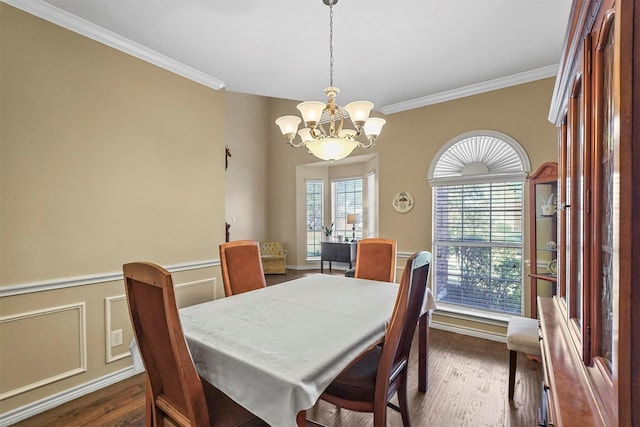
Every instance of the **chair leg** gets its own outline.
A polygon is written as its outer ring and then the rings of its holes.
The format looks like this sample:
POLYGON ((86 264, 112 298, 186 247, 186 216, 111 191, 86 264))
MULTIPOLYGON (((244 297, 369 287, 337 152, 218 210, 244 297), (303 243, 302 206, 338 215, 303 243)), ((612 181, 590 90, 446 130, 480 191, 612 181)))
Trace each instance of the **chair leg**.
POLYGON ((387 407, 386 396, 383 396, 381 400, 380 398, 376 399, 374 397, 374 406, 373 410, 374 422, 374 427, 386 427, 387 423, 387 407))
POLYGON ((411 427, 408 404, 407 395, 407 376, 406 371, 402 375, 401 383, 397 391, 399 407, 404 427, 411 427))
POLYGON ((153 398, 151 392, 151 386, 148 377, 145 373, 146 382, 145 399, 145 427, 154 427, 154 413, 155 409, 153 405, 153 398))
POLYGON ((513 400, 515 383, 515 379, 517 359, 517 352, 512 350, 510 352, 509 370, 508 391, 508 397, 510 401, 513 400))

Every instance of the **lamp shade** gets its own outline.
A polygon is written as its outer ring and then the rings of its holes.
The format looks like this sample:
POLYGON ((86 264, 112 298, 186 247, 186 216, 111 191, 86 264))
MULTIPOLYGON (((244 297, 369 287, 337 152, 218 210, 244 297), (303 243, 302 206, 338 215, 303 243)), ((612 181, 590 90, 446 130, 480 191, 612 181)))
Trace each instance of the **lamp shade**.
POLYGON ((361 126, 369 117, 370 112, 374 105, 374 104, 368 101, 356 101, 345 105, 345 109, 346 109, 353 123, 361 126))
POLYGON ((323 160, 333 161, 342 159, 348 156, 355 148, 358 144, 357 141, 338 138, 328 137, 326 138, 318 139, 306 143, 305 145, 313 155, 323 160))
POLYGON ((382 128, 385 124, 387 120, 380 118, 369 118, 364 125, 364 131, 367 137, 371 139, 371 138, 375 139, 381 132, 382 128))
POLYGON ((301 103, 297 105, 297 109, 299 110, 301 114, 303 119, 307 125, 318 123, 321 119, 322 113, 326 105, 324 103, 317 101, 307 101, 301 103))
POLYGON ((279 126, 281 131, 283 135, 287 135, 296 134, 298 129, 298 125, 299 125, 301 121, 300 117, 289 115, 287 116, 283 116, 276 119, 275 123, 279 126))
POLYGON ((314 140, 313 136, 311 134, 311 130, 308 128, 303 128, 298 131, 298 135, 299 135, 303 143, 306 143, 314 140))
POLYGON ((347 217, 347 224, 352 224, 352 225, 360 223, 359 222, 359 215, 357 214, 348 214, 347 217))

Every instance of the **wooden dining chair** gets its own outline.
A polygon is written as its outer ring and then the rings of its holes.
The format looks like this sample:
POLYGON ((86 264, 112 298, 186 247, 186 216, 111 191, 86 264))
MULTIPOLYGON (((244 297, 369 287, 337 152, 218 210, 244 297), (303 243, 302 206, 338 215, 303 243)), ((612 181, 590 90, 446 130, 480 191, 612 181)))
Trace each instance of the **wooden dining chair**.
POLYGON ((413 254, 408 260, 404 268, 390 324, 385 335, 383 346, 375 346, 358 356, 327 388, 321 395, 321 399, 346 409, 361 412, 374 412, 374 427, 386 427, 387 406, 400 412, 405 427, 410 427, 410 422, 407 398, 407 370, 411 345, 423 304, 432 254, 424 250, 413 254), (397 391, 399 407, 389 401, 397 391))
POLYGON ((225 296, 233 295, 266 287, 266 282, 261 259, 259 242, 250 240, 239 240, 237 241, 227 242, 219 245, 221 267, 225 296))
POLYGON ((170 273, 158 265, 144 262, 128 263, 123 266, 125 289, 133 329, 146 371, 147 379, 147 424, 162 427, 167 419, 178 426, 267 426, 264 422, 237 404, 223 393, 198 375, 192 360, 182 331, 170 273))
POLYGON ((396 240, 378 238, 360 239, 357 244, 356 260, 356 264, 354 277, 358 278, 390 282, 395 282, 396 276, 396 240))

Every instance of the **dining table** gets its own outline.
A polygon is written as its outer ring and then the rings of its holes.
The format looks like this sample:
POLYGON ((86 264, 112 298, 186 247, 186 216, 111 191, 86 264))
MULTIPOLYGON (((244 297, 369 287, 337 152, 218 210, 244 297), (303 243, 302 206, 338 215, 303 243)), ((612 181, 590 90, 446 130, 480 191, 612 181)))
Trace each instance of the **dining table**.
MULTIPOLYGON (((182 329, 197 371, 206 380, 270 425, 286 427, 305 424, 306 410, 314 405, 324 390, 360 353, 382 342, 396 301, 399 284, 331 275, 315 274, 260 289, 187 307, 180 310, 182 329)), ((427 387, 428 339, 428 325, 429 313, 436 306, 432 294, 427 292, 419 325, 419 388, 425 392, 427 387)))

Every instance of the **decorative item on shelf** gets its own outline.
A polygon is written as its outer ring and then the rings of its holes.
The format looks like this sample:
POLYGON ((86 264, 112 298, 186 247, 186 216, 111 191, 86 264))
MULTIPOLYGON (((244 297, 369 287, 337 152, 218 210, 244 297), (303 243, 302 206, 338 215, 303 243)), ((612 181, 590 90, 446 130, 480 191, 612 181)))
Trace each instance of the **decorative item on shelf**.
POLYGON ((297 116, 282 116, 275 121, 290 145, 297 148, 303 146, 307 148, 310 153, 323 160, 328 160, 332 162, 346 157, 357 147, 368 148, 372 147, 386 121, 381 118, 369 117, 374 104, 368 101, 358 101, 352 102, 343 107, 336 105, 335 99, 340 89, 333 84, 333 7, 339 0, 323 0, 324 4, 329 6, 329 22, 330 84, 324 91, 328 98, 328 102, 310 101, 303 102, 297 105, 306 126, 298 131, 298 126, 302 120, 297 116), (343 128, 346 118, 350 118, 355 129, 343 128), (357 139, 364 133, 369 142, 363 143, 357 139), (301 142, 293 143, 297 133, 301 137, 301 142))
POLYGON ((348 214, 347 217, 347 224, 353 225, 352 226, 352 241, 356 241, 355 234, 356 224, 360 224, 360 219, 358 214, 348 214))
POLYGON ((331 240, 331 238, 333 231, 334 224, 332 221, 331 226, 323 226, 323 230, 325 237, 327 241, 331 240))
POLYGON ((557 245, 555 241, 548 241, 546 244, 547 249, 553 250, 557 249, 557 245))
POLYGON ((545 204, 541 206, 542 214, 546 216, 554 215, 556 213, 557 209, 557 205, 555 199, 555 194, 551 193, 547 200, 545 204))
POLYGON ((407 192, 400 192, 396 194, 393 200, 393 206, 396 211, 400 213, 404 213, 409 212, 412 208, 414 204, 414 199, 411 193, 407 192))
POLYGON ((557 260, 555 259, 553 260, 551 260, 547 265, 547 270, 548 270, 550 275, 555 276, 557 273, 557 260))
POLYGON ((557 210, 557 206, 555 205, 543 205, 541 206, 542 214, 545 216, 550 216, 555 214, 557 210))

